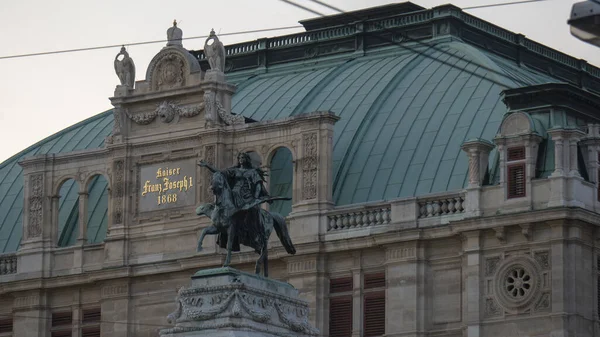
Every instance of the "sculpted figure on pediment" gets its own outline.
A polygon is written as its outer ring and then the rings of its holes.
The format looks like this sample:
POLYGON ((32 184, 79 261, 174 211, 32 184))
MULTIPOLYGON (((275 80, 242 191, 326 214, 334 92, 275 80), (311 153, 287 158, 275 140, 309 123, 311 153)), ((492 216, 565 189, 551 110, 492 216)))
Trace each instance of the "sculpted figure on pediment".
POLYGON ((116 56, 114 62, 114 68, 116 73, 119 78, 121 84, 130 88, 133 89, 134 85, 135 77, 135 66, 133 61, 126 50, 124 46, 122 46, 121 50, 116 56), (124 57, 120 61, 119 59, 120 55, 124 57))
POLYGON ((212 29, 208 38, 205 43, 204 52, 210 66, 211 70, 215 71, 224 72, 225 68, 225 49, 223 44, 218 38, 212 29))

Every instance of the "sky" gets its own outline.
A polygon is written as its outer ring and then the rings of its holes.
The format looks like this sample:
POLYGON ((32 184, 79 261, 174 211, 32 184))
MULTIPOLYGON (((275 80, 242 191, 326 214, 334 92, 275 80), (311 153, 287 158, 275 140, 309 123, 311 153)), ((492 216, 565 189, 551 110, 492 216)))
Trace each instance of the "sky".
MULTIPOLYGON (((3 1, 0 7, 0 57, 32 53, 160 40, 166 39, 166 32, 175 18, 185 37, 206 36, 213 27, 217 33, 241 32, 259 29, 294 26, 301 20, 315 17, 316 15, 277 0, 160 1, 156 0, 117 1, 113 0, 93 1, 69 0, 44 1, 21 0, 17 1, 3 1)), ((3 125, 0 135, 0 163, 31 145, 67 127, 111 108, 109 99, 119 81, 113 69, 113 61, 120 47, 106 49, 40 56, 0 59, 0 119, 3 125)), ((572 4, 582 0, 551 0, 541 2, 468 10, 468 13, 575 57, 584 59, 593 65, 600 66, 600 49, 580 41, 570 35, 567 23, 572 4)), ((136 66, 136 80, 143 80, 150 60, 165 44, 159 43, 126 47, 136 66)), ((346 11, 361 9, 395 2, 387 0, 321 0, 346 11)), ((225 45, 262 38, 302 32, 302 27, 297 29, 220 37, 225 45)), ((454 0, 452 4, 462 7, 508 2, 512 0, 454 0)), ((308 0, 294 0, 298 3, 326 14, 336 14, 332 10, 319 6, 308 0)), ((412 2, 427 8, 449 3, 449 0, 416 0, 412 2)), ((183 40, 184 47, 190 50, 202 49, 205 39, 183 40)))

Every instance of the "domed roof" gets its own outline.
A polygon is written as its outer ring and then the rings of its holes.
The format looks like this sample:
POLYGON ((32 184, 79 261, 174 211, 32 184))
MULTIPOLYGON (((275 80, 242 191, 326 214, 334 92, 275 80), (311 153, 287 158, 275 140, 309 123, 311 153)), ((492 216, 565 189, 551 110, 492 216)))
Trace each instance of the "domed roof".
MULTIPOLYGON (((268 71, 254 69, 229 72, 228 79, 239 86, 232 102, 233 112, 255 120, 273 120, 308 112, 329 110, 340 117, 334 129, 333 174, 334 200, 337 206, 461 189, 467 183, 467 157, 459 148, 465 140, 476 138, 493 139, 507 110, 499 95, 505 89, 558 81, 551 76, 473 45, 453 39, 433 39, 419 50, 398 46, 373 48, 367 53, 348 53, 341 55, 283 62, 268 67, 268 71)), ((22 158, 38 154, 68 152, 74 150, 100 148, 111 131, 113 120, 111 111, 107 111, 60 132, 32 146, 0 164, 0 253, 15 251, 21 239, 21 217, 23 205, 23 180, 21 168, 16 162, 22 158)), ((98 210, 87 226, 97 232, 87 236, 101 242, 104 236, 97 233, 106 231, 106 205, 91 199, 89 207, 98 210)), ((106 187, 106 183, 98 182, 90 193, 101 196, 106 187)), ((76 203, 61 204, 61 214, 66 214, 77 208, 76 203)), ((74 240, 75 235, 73 231, 63 236, 66 243, 74 240)))

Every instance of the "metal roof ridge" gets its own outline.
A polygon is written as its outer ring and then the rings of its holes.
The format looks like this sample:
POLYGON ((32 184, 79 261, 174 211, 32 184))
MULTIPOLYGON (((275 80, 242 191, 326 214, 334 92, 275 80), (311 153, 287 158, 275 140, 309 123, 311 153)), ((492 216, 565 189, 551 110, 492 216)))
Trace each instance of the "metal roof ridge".
POLYGON ((105 111, 81 121, 57 132, 31 145, 8 158, 0 163, 0 170, 9 163, 20 158, 24 154, 43 144, 64 134, 88 123, 104 117, 110 112, 114 109, 110 109, 105 111))

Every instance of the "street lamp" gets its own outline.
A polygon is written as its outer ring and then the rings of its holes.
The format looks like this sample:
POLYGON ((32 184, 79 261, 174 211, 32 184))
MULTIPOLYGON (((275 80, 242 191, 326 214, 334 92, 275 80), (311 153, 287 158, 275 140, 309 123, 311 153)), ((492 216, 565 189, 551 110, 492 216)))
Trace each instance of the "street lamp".
POLYGON ((568 21, 572 35, 583 41, 600 47, 600 0, 587 0, 589 1, 578 2, 573 5, 570 19, 568 21))

